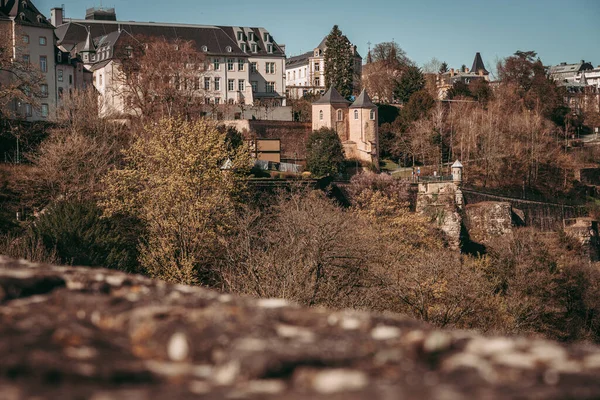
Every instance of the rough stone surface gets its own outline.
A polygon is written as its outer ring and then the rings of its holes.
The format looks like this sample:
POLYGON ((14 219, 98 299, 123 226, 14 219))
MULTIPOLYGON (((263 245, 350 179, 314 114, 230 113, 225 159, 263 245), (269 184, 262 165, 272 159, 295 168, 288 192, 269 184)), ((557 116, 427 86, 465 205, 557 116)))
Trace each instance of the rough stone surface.
POLYGON ((497 237, 512 234, 512 222, 511 205, 507 202, 495 202, 487 201, 474 204, 470 204, 465 207, 465 217, 464 222, 469 234, 471 240, 480 243, 487 243, 497 237))
MULTIPOLYGON (((460 238, 462 222, 462 217, 458 211, 457 196, 457 186, 452 182, 446 180, 441 182, 419 182, 416 206, 416 211, 433 219, 447 238, 448 244, 451 249, 458 250, 460 246, 460 238)), ((460 194, 461 199, 460 204, 462 204, 462 194, 460 194)))
POLYGON ((201 288, 173 285, 107 270, 39 265, 0 257, 0 399, 7 399, 192 399, 380 399, 591 399, 600 397, 600 348, 589 345, 563 345, 547 341, 518 338, 488 337, 461 331, 442 331, 402 316, 302 308, 279 299, 250 299, 221 294, 201 288))

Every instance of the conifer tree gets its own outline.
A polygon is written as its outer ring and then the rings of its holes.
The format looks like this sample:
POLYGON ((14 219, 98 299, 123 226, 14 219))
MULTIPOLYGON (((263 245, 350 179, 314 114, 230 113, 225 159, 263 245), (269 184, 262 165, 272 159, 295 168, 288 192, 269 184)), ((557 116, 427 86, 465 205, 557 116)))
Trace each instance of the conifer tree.
POLYGON ((353 89, 354 63, 354 52, 351 43, 338 27, 339 26, 335 25, 326 39, 326 49, 324 57, 325 65, 325 85, 327 88, 334 86, 339 93, 347 99, 352 95, 353 89))

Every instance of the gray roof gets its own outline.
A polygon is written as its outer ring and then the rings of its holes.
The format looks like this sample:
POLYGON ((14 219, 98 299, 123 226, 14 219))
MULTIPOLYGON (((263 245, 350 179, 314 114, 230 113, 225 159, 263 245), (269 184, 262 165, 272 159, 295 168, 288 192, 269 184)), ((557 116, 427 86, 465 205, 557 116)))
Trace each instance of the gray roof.
POLYGON ((358 97, 355 101, 350 107, 351 108, 376 108, 377 106, 372 102, 367 93, 365 89, 364 88, 358 97))
POLYGON ((303 54, 291 57, 289 57, 286 61, 286 67, 288 68, 292 68, 303 65, 308 64, 309 60, 309 58, 313 55, 312 51, 303 54))
POLYGON ((477 73, 482 69, 484 74, 489 74, 485 67, 481 57, 480 52, 477 52, 474 59, 471 70, 472 72, 477 73))
POLYGON ((35 6, 30 0, 4 0, 0 2, 0 16, 13 18, 18 24, 23 25, 45 28, 53 28, 52 24, 50 24, 46 18, 35 6))
POLYGON ((351 102, 343 98, 335 88, 332 85, 329 89, 320 99, 312 104, 350 104, 351 102))

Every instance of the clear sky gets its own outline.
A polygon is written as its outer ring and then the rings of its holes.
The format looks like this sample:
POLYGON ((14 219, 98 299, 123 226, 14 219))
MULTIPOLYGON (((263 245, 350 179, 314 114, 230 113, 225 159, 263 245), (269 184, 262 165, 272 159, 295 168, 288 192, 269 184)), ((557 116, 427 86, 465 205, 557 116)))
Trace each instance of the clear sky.
MULTIPOLYGON (((591 61, 595 66, 600 65, 600 0, 446 0, 298 0, 292 1, 220 0, 103 0, 102 7, 116 7, 117 19, 124 20, 243 26, 261 26, 269 30, 276 42, 286 44, 288 57, 312 50, 331 29, 335 23, 358 48, 362 56, 366 57, 368 42, 374 43, 395 40, 417 64, 422 65, 434 57, 458 69, 463 63, 470 67, 476 51, 480 51, 486 65, 493 67, 498 59, 508 56, 518 50, 535 50, 546 65, 568 62, 591 61)), ((34 4, 49 17, 50 9, 64 2, 67 17, 84 18, 86 7, 100 6, 101 0, 33 0, 34 4)))

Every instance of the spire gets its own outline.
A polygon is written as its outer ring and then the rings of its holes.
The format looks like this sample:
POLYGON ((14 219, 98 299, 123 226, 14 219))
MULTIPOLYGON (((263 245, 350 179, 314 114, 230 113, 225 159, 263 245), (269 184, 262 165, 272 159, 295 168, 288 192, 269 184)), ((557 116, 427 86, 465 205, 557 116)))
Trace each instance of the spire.
POLYGON ((350 107, 351 108, 376 108, 376 105, 372 102, 367 93, 365 89, 364 88, 358 97, 355 101, 350 107))
POLYGON ((81 51, 81 53, 96 53, 96 49, 94 45, 93 41, 91 37, 91 32, 89 28, 88 29, 87 36, 84 47, 81 51))
POLYGON ((489 74, 489 73, 485 68, 482 58, 479 52, 477 52, 475 56, 471 70, 471 72, 477 74, 482 69, 484 74, 489 74))

